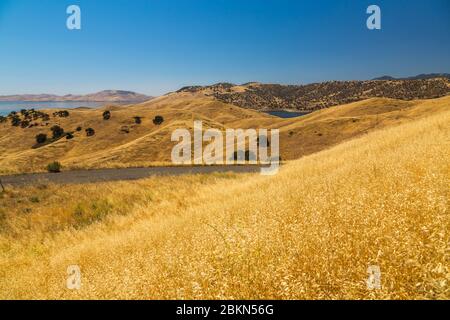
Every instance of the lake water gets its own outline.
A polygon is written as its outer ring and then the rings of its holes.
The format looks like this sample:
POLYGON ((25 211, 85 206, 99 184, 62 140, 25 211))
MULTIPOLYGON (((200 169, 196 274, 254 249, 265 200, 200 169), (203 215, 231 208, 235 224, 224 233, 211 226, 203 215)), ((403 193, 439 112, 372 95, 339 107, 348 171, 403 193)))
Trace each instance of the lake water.
MULTIPOLYGON (((0 101, 0 115, 6 115, 13 111, 19 111, 22 109, 31 109, 33 108, 37 110, 40 109, 70 109, 82 107, 98 108, 106 104, 115 104, 120 105, 120 103, 96 102, 69 102, 71 101, 63 102, 37 102, 15 101, 0 101)), ((305 115, 310 112, 297 112, 285 111, 282 110, 278 111, 269 111, 265 113, 282 118, 289 118, 300 117, 305 115)))
POLYGON ((6 115, 13 111, 19 111, 22 109, 31 109, 33 108, 37 110, 40 109, 71 109, 81 107, 86 107, 95 108, 111 103, 103 102, 36 102, 14 101, 0 101, 0 115, 6 115))
POLYGON ((291 118, 303 116, 308 114, 311 112, 296 112, 286 111, 280 110, 282 111, 271 111, 265 112, 271 115, 276 116, 282 118, 291 118))

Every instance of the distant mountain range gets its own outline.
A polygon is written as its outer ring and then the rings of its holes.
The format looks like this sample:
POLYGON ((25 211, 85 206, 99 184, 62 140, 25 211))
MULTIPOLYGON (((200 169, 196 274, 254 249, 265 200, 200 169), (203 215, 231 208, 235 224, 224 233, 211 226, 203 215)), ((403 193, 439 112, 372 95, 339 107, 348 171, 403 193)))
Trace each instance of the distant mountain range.
MULTIPOLYGON (((180 93, 186 92, 193 93, 201 93, 223 102, 246 108, 265 111, 272 110, 286 110, 311 111, 376 97, 381 97, 408 100, 437 98, 450 94, 450 73, 434 73, 432 74, 422 74, 405 78, 395 78, 388 75, 365 81, 331 81, 301 85, 262 84, 257 82, 251 82, 240 85, 229 83, 219 83, 208 86, 189 86, 176 91, 180 93)), ((121 102, 138 103, 151 100, 153 97, 129 91, 115 90, 107 90, 96 93, 83 95, 66 95, 62 96, 47 94, 31 95, 18 95, 0 96, 0 101, 60 102, 67 101, 94 102, 121 102)))
POLYGON ((18 95, 14 95, 0 96, 0 101, 19 101, 42 102, 57 102, 70 101, 93 102, 129 102, 134 103, 143 102, 152 99, 152 97, 130 91, 116 90, 105 90, 96 93, 84 95, 72 95, 72 94, 61 96, 49 94, 40 94, 18 95))
POLYGON ((450 74, 448 73, 432 73, 428 74, 420 74, 415 76, 402 78, 397 78, 390 76, 387 75, 372 79, 375 80, 421 80, 437 78, 445 78, 450 79, 450 74))

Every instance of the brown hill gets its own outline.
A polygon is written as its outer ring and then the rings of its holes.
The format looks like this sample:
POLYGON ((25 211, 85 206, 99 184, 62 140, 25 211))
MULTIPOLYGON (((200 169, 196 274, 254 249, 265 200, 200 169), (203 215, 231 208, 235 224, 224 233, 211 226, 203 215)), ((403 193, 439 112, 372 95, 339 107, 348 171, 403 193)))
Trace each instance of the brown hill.
POLYGON ((70 94, 62 96, 55 95, 49 94, 12 95, 4 96, 0 96, 0 101, 26 101, 37 102, 42 101, 46 102, 50 101, 54 101, 58 102, 63 101, 71 101, 94 102, 135 102, 133 103, 143 102, 152 99, 152 97, 130 91, 116 90, 105 90, 100 92, 84 95, 74 95, 70 94))
POLYGON ((371 98, 378 97, 407 100, 437 98, 450 94, 450 79, 442 77, 442 78, 407 80, 382 80, 360 81, 335 81, 302 85, 287 85, 250 83, 238 86, 227 83, 220 83, 215 85, 203 87, 195 86, 182 88, 178 92, 200 92, 213 96, 220 101, 236 105, 241 107, 259 110, 288 110, 309 111, 323 109, 329 107, 363 100, 371 98))
POLYGON ((42 171, 49 162, 56 160, 62 162, 64 169, 85 168, 144 166, 162 164, 170 164, 171 151, 175 143, 171 141, 171 132, 177 128, 192 128, 194 120, 203 120, 204 126, 222 129, 229 128, 279 128, 281 155, 284 160, 290 160, 325 149, 341 142, 377 129, 408 121, 447 109, 450 105, 450 97, 431 100, 404 101, 382 98, 375 98, 318 111, 300 118, 282 119, 259 112, 224 103, 202 93, 181 92, 167 95, 144 103, 126 106, 107 107, 100 109, 78 109, 53 114, 56 110, 44 110, 33 116, 20 114, 6 118, 0 124, 0 173, 42 171), (61 126, 66 134, 70 133, 72 137, 63 136, 58 139, 51 139, 52 135, 50 128, 55 125, 61 126), (48 138, 46 143, 37 146, 35 137, 39 134, 46 134, 48 138), (165 119, 161 125, 154 124, 153 120, 158 114, 165 119), (103 113, 106 109, 112 113, 109 120, 103 120, 103 113), (94 135, 88 136, 85 130, 89 128, 94 129, 94 135), (16 127, 12 125, 13 118, 18 122, 16 127), (141 123, 136 123, 135 117, 140 117, 141 123))
MULTIPOLYGON (((276 176, 214 174, 177 177, 155 177, 139 181, 40 187, 10 188, 0 196, 0 299, 213 299, 448 299, 448 236, 449 162, 450 111, 378 131, 283 166, 276 176), (82 272, 82 290, 65 290, 65 272, 68 265, 79 265, 82 272), (367 270, 370 265, 380 266, 382 286, 372 291, 367 285, 367 270)), ((319 114, 318 119, 341 115, 358 116, 365 111, 366 106, 353 105, 329 114, 319 114)), ((442 100, 411 108, 429 115, 442 100)), ((381 105, 375 111, 390 111, 381 105)))

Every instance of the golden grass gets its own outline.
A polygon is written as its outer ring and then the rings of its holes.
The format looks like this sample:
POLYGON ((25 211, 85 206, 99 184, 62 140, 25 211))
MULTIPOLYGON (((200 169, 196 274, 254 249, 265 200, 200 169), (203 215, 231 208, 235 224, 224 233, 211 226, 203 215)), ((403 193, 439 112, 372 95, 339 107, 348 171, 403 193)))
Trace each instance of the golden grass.
POLYGON ((180 178, 154 178, 135 183, 128 182, 81 186, 51 187, 47 190, 15 190, 1 200, 5 225, 0 240, 0 298, 127 299, 360 299, 449 299, 449 220, 448 211, 450 172, 448 156, 450 152, 450 111, 437 115, 366 135, 333 148, 289 163, 276 176, 267 177, 256 175, 234 176, 196 176, 180 178), (110 203, 105 217, 77 227, 71 218, 78 205, 90 214, 103 205, 91 206, 97 201, 110 203), (78 291, 67 290, 65 286, 67 265, 78 264, 82 272, 82 288, 78 291), (369 291, 366 286, 368 265, 378 265, 381 269, 382 289, 369 291), (33 206, 27 200, 10 213, 19 196, 30 197, 35 193, 44 199, 37 206, 37 212, 19 213, 20 208, 33 206))
POLYGON ((9 122, 0 124, 0 174, 44 171, 48 163, 55 161, 61 162, 64 170, 86 168, 106 168, 152 166, 171 162, 171 150, 176 143, 171 141, 171 133, 178 128, 192 128, 194 120, 202 120, 206 126, 219 129, 232 128, 280 128, 280 151, 283 160, 291 160, 323 150, 342 142, 385 127, 403 123, 445 110, 450 106, 450 96, 429 100, 405 101, 377 98, 322 110, 301 118, 283 119, 216 101, 212 98, 199 94, 176 93, 139 104, 112 108, 112 118, 105 122, 102 117, 103 110, 82 109, 70 110, 70 116, 66 118, 52 118, 48 126, 38 126, 24 129, 13 127, 9 122), (44 133, 51 137, 50 129, 55 123, 61 126, 68 132, 80 126, 84 129, 80 132, 75 132, 72 140, 63 139, 37 149, 32 149, 37 134, 44 133), (157 115, 162 115, 166 121, 160 126, 153 125, 152 119, 157 115), (96 136, 86 137, 84 130, 89 127, 95 128, 96 136), (142 125, 134 124, 133 116, 142 116, 142 125), (122 126, 128 126, 129 134, 121 132, 122 126))

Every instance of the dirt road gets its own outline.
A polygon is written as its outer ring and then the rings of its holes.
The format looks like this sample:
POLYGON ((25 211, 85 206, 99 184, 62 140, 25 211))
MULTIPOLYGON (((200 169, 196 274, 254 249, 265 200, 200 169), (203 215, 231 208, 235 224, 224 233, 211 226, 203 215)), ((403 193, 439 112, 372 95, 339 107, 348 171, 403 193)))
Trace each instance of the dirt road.
POLYGON ((135 180, 159 175, 162 176, 173 176, 191 174, 204 174, 216 172, 250 173, 259 172, 260 168, 257 166, 208 166, 186 167, 160 167, 138 168, 110 169, 79 170, 73 171, 65 171, 58 173, 41 173, 14 175, 0 176, 0 179, 5 186, 24 186, 43 183, 70 184, 76 184, 100 182, 110 181, 131 180, 135 180))

